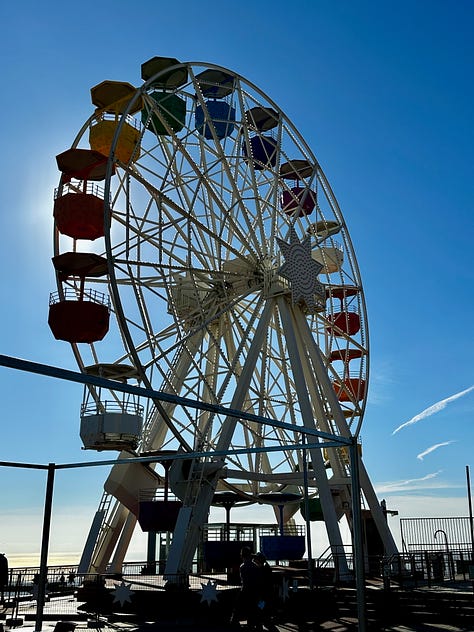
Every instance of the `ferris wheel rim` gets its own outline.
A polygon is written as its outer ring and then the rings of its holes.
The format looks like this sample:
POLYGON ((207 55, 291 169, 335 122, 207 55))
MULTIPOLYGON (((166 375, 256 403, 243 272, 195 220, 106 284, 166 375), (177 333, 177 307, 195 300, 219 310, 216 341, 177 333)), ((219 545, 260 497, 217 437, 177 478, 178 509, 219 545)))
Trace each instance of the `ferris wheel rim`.
MULTIPOLYGON (((186 62, 177 66, 190 66, 210 67, 228 72, 246 84, 252 86, 261 97, 265 98, 266 102, 274 106, 279 115, 292 127, 307 153, 312 159, 317 168, 319 177, 324 181, 326 186, 331 193, 332 200, 336 209, 336 216, 344 229, 346 237, 349 241, 350 250, 353 255, 353 264, 358 266, 344 219, 324 173, 321 168, 316 158, 304 139, 294 127, 284 112, 261 90, 236 73, 220 66, 198 62, 186 62)), ((111 279, 110 286, 115 295, 114 300, 114 308, 118 318, 122 323, 121 327, 128 339, 128 355, 134 358, 134 362, 141 373, 143 382, 152 386, 148 380, 147 373, 135 351, 135 343, 128 329, 126 313, 123 309, 119 288, 120 284, 115 275, 116 271, 112 254, 113 246, 110 240, 110 226, 105 230, 106 249, 109 254, 108 258, 109 264, 109 275, 111 279)), ((123 114, 115 135, 113 143, 108 159, 106 183, 106 207, 110 196, 110 185, 112 177, 112 168, 116 161, 114 151, 120 131, 120 125, 124 123, 128 110, 133 107, 131 103, 123 114)), ((147 89, 152 83, 154 78, 152 77, 138 89, 134 99, 145 94, 147 89)), ((361 406, 361 411, 355 435, 359 433, 362 421, 363 412, 366 402, 366 397, 361 406)), ((362 287, 360 284, 360 297, 363 302, 364 319, 366 323, 365 304, 362 287)), ((360 281, 360 273, 357 267, 356 276, 360 281)), ((366 341, 367 356, 366 360, 368 364, 368 342, 366 341)), ((107 222, 112 215, 106 212, 107 222)), ((366 366, 366 375, 368 372, 368 366, 366 366)))

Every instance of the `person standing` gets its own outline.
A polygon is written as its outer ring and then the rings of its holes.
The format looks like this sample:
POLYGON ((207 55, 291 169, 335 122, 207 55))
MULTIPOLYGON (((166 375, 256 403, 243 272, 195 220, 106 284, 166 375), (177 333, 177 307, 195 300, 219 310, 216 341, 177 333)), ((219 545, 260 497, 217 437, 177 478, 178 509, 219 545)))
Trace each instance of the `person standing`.
POLYGON ((8 561, 4 553, 0 553, 0 594, 1 600, 0 600, 3 605, 4 601, 4 595, 6 587, 8 584, 8 576, 9 574, 8 561))
POLYGON ((257 580, 257 610, 260 626, 264 626, 267 630, 272 631, 277 629, 273 622, 274 602, 274 589, 272 571, 271 566, 269 565, 265 556, 262 552, 259 552, 253 557, 257 572, 256 576, 257 580))
POLYGON ((258 629, 259 625, 257 613, 258 613, 258 593, 257 589, 258 577, 258 571, 256 566, 253 561, 251 548, 245 545, 241 550, 240 578, 241 586, 236 605, 231 618, 231 625, 240 626, 240 618, 246 619, 248 629, 258 629))

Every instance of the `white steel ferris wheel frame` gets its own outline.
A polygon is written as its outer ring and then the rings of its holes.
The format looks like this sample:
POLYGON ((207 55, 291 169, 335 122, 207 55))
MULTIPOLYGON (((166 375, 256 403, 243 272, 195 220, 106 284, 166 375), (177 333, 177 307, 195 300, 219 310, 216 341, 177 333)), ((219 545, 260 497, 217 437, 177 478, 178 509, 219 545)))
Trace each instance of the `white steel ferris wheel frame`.
MULTIPOLYGON (((193 461, 185 480, 178 461, 171 480, 184 505, 175 531, 167 570, 169 574, 189 571, 201 527, 206 521, 215 491, 231 489, 250 502, 259 502, 259 494, 302 489, 302 453, 297 451, 262 452, 230 457, 224 462, 213 458, 213 451, 294 444, 302 426, 345 437, 358 436, 366 403, 369 353, 366 311, 360 275, 346 224, 328 182, 311 150, 283 112, 259 89, 235 73, 214 65, 191 62, 170 69, 187 71, 186 82, 165 91, 185 102, 186 112, 183 128, 174 131, 172 115, 154 100, 159 73, 142 84, 119 120, 109 155, 105 188, 105 248, 94 246, 108 261, 108 280, 86 279, 88 283, 108 283, 115 320, 105 343, 72 346, 81 369, 100 362, 132 363, 143 385, 167 393, 242 410, 293 424, 296 431, 238 421, 235 417, 222 418, 209 411, 178 411, 174 405, 153 401, 147 408, 143 433, 138 451, 171 450, 208 452, 209 458, 193 461), (231 79, 232 89, 222 100, 236 113, 223 137, 218 136, 210 110, 209 84, 200 79, 207 70, 231 79), (143 99, 144 119, 137 144, 127 164, 116 158, 117 145, 136 100, 143 99), (294 205, 300 201, 294 184, 315 198, 315 209, 310 215, 287 214, 280 208, 283 191, 294 205), (275 154, 269 162, 253 159, 252 137, 273 137, 275 154), (336 318, 337 313, 356 313, 360 326, 356 333, 347 333, 336 318), (247 113, 258 107, 270 120, 260 128, 247 113), (365 386, 356 394, 346 387, 346 377, 365 386), (291 172, 295 160, 310 165, 310 169, 291 172), (196 128, 196 110, 200 108, 205 124, 196 128), (344 361, 348 349, 358 351, 351 363, 344 361), (290 166, 290 178, 282 176, 282 165, 290 166), (156 120, 167 133, 154 134, 156 120), (339 402, 334 383, 346 393, 339 402), (331 360, 340 357, 342 368, 331 360)), ((343 550, 338 523, 351 496, 349 458, 342 448, 311 450, 311 491, 319 496, 332 550, 343 550)), ((104 570, 113 554, 112 568, 122 563, 137 517, 118 501, 106 524, 101 510, 102 531, 92 529, 86 559, 91 570, 104 570)), ((368 476, 361 461, 361 486, 388 553, 397 551, 368 476)), ((65 237, 55 231, 55 255, 62 250, 65 237)), ((79 146, 96 112, 79 133, 72 147, 79 146)), ((66 282, 78 292, 78 282, 73 278, 66 282)))

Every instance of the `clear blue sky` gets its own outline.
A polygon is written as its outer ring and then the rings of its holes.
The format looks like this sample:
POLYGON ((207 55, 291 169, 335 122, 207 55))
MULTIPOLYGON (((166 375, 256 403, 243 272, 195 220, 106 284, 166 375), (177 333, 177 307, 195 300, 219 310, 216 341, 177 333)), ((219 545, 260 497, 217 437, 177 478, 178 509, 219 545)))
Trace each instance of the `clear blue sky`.
MULTIPOLYGON (((47 324, 49 291, 56 289, 52 265, 52 199, 59 178, 54 157, 68 147, 92 110, 89 89, 106 78, 140 85, 140 63, 156 55, 172 56, 184 61, 206 61, 235 70, 267 93, 293 121, 318 158, 338 198, 356 250, 366 296, 370 328, 371 370, 369 400, 362 433, 364 459, 377 492, 402 516, 467 515, 465 465, 473 465, 474 391, 467 392, 393 435, 394 430, 429 407, 474 386, 472 324, 474 320, 472 243, 473 239, 473 134, 474 5, 471 1, 403 0, 398 2, 327 0, 216 3, 206 0, 169 3, 147 1, 134 5, 125 2, 39 3, 4 3, 0 11, 0 56, 3 102, 1 123, 0 258, 2 296, 0 353, 71 369, 76 369, 68 344, 55 341, 47 324)), ((78 386, 0 368, 2 410, 0 460, 43 463, 89 460, 98 456, 82 452, 78 431, 82 389, 78 386)), ((35 472, 0 470, 0 501, 5 518, 0 526, 0 549, 10 554, 39 550, 40 532, 30 527, 42 509, 45 477, 35 472)), ((99 499, 105 472, 83 471, 57 474, 53 550, 77 551, 99 499)))

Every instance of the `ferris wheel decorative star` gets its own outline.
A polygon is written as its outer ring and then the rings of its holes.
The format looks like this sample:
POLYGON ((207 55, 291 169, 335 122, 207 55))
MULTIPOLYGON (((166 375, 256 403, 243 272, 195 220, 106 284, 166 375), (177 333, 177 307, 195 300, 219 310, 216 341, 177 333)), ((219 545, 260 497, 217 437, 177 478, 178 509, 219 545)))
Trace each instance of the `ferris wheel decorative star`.
POLYGON ((324 287, 318 280, 318 275, 321 271, 323 267, 320 263, 314 260, 311 255, 311 241, 310 236, 306 236, 304 240, 300 241, 294 228, 290 228, 289 235, 289 244, 278 237, 277 240, 278 244, 286 262, 280 267, 279 274, 285 278, 290 282, 292 293, 292 301, 294 305, 304 299, 308 308, 315 308, 315 303, 314 296, 317 295, 323 299, 324 297, 324 287))
POLYGON ((131 602, 131 595, 135 594, 131 589, 129 584, 125 584, 122 580, 122 582, 119 586, 118 584, 113 592, 112 590, 112 594, 114 594, 114 598, 113 602, 119 602, 122 607, 126 601, 131 602))
POLYGON ((216 583, 209 580, 207 584, 201 583, 202 588, 199 592, 201 593, 201 603, 206 601, 209 606, 213 601, 218 601, 216 583))

